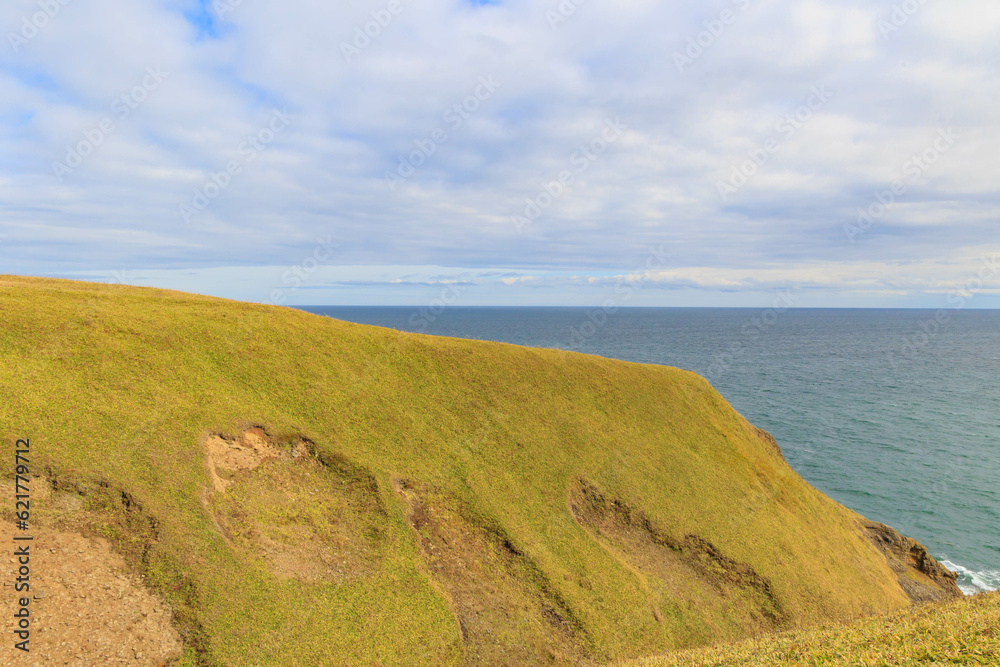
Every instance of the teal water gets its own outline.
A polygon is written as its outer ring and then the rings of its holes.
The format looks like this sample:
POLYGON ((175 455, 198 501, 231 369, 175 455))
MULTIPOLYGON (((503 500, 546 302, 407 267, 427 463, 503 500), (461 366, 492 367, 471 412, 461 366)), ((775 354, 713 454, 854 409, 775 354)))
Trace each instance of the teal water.
POLYGON ((623 309, 611 314, 581 308, 316 308, 303 309, 345 320, 431 334, 499 341, 531 346, 568 349, 631 361, 675 366, 703 374, 747 419, 775 434, 790 464, 818 489, 869 518, 889 524, 926 545, 932 554, 961 575, 959 584, 968 593, 1000 586, 1000 311, 951 311, 939 322, 933 310, 873 310, 623 309))

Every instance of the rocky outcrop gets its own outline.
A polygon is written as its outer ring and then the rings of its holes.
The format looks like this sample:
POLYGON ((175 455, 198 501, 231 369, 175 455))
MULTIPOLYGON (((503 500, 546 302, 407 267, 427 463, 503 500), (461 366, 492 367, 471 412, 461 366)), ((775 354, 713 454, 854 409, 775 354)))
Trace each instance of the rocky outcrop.
POLYGON ((947 569, 931 556, 923 545, 910 538, 904 536, 894 529, 886 525, 866 520, 862 525, 868 538, 885 556, 889 566, 897 576, 902 589, 914 603, 920 604, 961 598, 963 594, 956 584, 957 574, 947 569))
POLYGON ((758 436, 775 452, 782 461, 786 461, 786 460, 779 444, 771 433, 761 428, 754 427, 758 436))

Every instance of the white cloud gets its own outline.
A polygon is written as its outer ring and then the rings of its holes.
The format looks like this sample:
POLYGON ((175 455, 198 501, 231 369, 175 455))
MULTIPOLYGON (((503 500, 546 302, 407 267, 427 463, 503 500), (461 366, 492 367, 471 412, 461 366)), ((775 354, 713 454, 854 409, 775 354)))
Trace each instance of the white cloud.
MULTIPOLYGON (((514 267, 527 273, 503 278, 526 288, 559 290, 560 282, 523 279, 549 270, 615 274, 639 264, 646 246, 663 244, 671 248, 677 279, 706 288, 752 289, 781 266, 807 282, 857 292, 856 267, 871 267, 872 290, 885 290, 880 274, 922 290, 927 281, 895 272, 899 259, 923 264, 996 241, 1000 198, 996 38, 1000 36, 1000 18, 993 2, 930 3, 886 40, 876 26, 892 9, 877 2, 794 0, 752 1, 681 75, 672 57, 732 3, 585 3, 554 31, 545 19, 554 2, 402 4, 403 9, 348 63, 342 49, 387 3, 243 2, 214 26, 184 17, 199 13, 195 1, 94 2, 69 4, 17 52, 0 43, 0 232, 9 234, 0 251, 6 271, 36 274, 128 267, 155 270, 296 264, 320 236, 335 234, 342 243, 336 265, 514 267), (963 139, 915 182, 879 224, 852 246, 841 231, 943 127, 955 126, 963 139), (801 106, 814 86, 826 83, 834 95, 736 194, 723 202, 715 185, 774 133, 776 121, 801 106), (241 156, 240 143, 266 125, 271 110, 288 108, 296 119, 205 208, 186 226, 178 211, 210 177, 241 156), (62 184, 51 169, 109 113, 114 99, 131 90, 151 65, 170 74, 62 184), (628 132, 599 157, 521 234, 510 221, 599 134, 605 119, 618 115, 628 132), (384 176, 440 127, 448 136, 395 192, 387 189, 384 176), (453 128, 445 114, 473 94, 483 76, 502 84, 453 128)), ((0 7, 0 33, 18 32, 21 18, 37 5, 25 2, 0 7)))

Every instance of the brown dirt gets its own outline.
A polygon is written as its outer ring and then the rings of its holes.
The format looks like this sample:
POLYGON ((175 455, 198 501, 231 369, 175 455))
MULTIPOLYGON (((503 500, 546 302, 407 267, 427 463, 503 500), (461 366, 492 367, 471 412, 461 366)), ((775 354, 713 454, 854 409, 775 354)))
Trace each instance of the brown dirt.
POLYGON ((862 524, 868 538, 885 556, 889 566, 897 576, 900 586, 913 603, 921 604, 962 598, 963 594, 956 584, 957 574, 949 571, 928 553, 925 547, 911 538, 905 537, 889 526, 880 523, 864 520, 862 524))
POLYGON ((462 640, 465 664, 478 666, 567 665, 589 665, 573 616, 532 561, 502 534, 468 519, 455 501, 423 488, 415 488, 403 480, 393 480, 393 488, 407 503, 409 523, 417 534, 425 567, 430 579, 451 605, 462 640))
POLYGON ((256 469, 266 461, 293 458, 297 458, 308 451, 304 441, 298 442, 290 455, 275 447, 271 439, 263 429, 255 427, 247 430, 238 437, 227 437, 220 434, 209 434, 203 442, 207 455, 207 460, 215 491, 224 492, 232 482, 232 478, 224 478, 219 472, 233 473, 239 471, 250 471, 256 469))
MULTIPOLYGON (((181 638, 171 622, 173 612, 132 574, 121 556, 112 551, 106 540, 39 527, 30 532, 36 539, 31 543, 31 630, 30 653, 26 655, 12 647, 11 622, 4 620, 4 642, 0 649, 0 664, 15 667, 71 665, 75 667, 108 666, 159 666, 179 657, 182 649, 181 638)), ((12 619, 17 599, 25 594, 13 589, 15 558, 7 556, 2 559, 3 599, 1 607, 4 619, 12 619)), ((16 529, 12 523, 0 520, 0 544, 11 545, 16 529)))
POLYGON ((379 502, 377 484, 368 472, 340 459, 322 462, 310 454, 307 440, 293 437, 291 447, 280 447, 263 429, 253 428, 237 436, 210 435, 204 441, 213 487, 203 497, 204 506, 232 549, 251 553, 266 562, 271 572, 283 579, 294 579, 305 583, 344 582, 365 576, 381 558, 382 529, 386 515, 379 502))
MULTIPOLYGON (((707 540, 697 535, 673 536, 640 511, 617 499, 610 498, 589 481, 580 478, 570 490, 569 505, 572 515, 602 546, 627 567, 640 574, 649 591, 652 616, 661 624, 664 619, 663 609, 701 608, 722 619, 728 619, 728 627, 701 628, 705 641, 716 641, 725 636, 742 636, 748 631, 762 633, 781 629, 787 622, 780 601, 773 593, 770 582, 748 565, 728 557, 707 540)), ((685 628, 689 632, 699 632, 698 628, 685 628)))

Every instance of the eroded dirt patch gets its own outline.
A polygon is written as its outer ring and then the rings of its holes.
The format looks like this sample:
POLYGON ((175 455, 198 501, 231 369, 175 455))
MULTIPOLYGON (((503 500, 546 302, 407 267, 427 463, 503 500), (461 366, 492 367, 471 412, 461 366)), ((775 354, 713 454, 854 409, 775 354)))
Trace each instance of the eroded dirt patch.
MULTIPOLYGON (((181 655, 181 638, 172 624, 172 611, 132 574, 121 556, 114 552, 106 540, 40 527, 32 531, 36 539, 31 544, 31 592, 32 631, 29 656, 11 649, 12 640, 0 648, 0 664, 20 667, 68 665, 85 667, 111 665, 164 665, 181 655)), ((12 587, 16 565, 12 556, 3 557, 3 613, 5 619, 13 618, 15 599, 25 593, 15 593, 12 587)), ((13 545, 14 524, 0 520, 0 543, 13 545)))
POLYGON ((394 480, 393 488, 407 503, 409 523, 418 535, 422 557, 429 575, 436 586, 449 601, 462 637, 465 663, 469 665, 589 665, 578 632, 579 624, 537 567, 497 528, 488 528, 470 520, 455 501, 426 488, 417 488, 402 480, 394 480))
MULTIPOLYGON (((105 480, 96 480, 46 468, 44 474, 35 476, 32 481, 32 525, 38 541, 38 535, 71 534, 107 546, 116 557, 114 571, 127 566, 122 575, 156 593, 171 606, 173 625, 178 631, 185 648, 193 650, 193 656, 201 663, 207 652, 207 636, 198 618, 200 603, 198 591, 185 567, 162 541, 159 522, 132 493, 105 480)), ((0 521, 13 522, 13 513, 7 508, 0 508, 0 521)), ((13 491, 12 483, 0 481, 0 494, 13 491)))
POLYGON ((212 435, 204 441, 214 489, 205 497, 205 507, 232 548, 252 553, 265 561, 275 575, 308 583, 331 582, 340 583, 363 577, 370 573, 382 558, 386 514, 379 499, 377 485, 371 474, 343 459, 334 458, 318 459, 310 452, 308 440, 297 438, 278 444, 263 429, 253 428, 235 437, 212 435))
MULTIPOLYGON (((703 628, 685 627, 686 633, 702 634, 705 641, 717 640, 728 635, 741 635, 747 632, 768 632, 782 627, 786 620, 781 604, 773 592, 769 581, 749 566, 725 555, 709 541, 697 535, 674 536, 656 524, 644 513, 615 498, 611 498, 587 480, 579 478, 569 492, 569 507, 574 518, 618 560, 626 566, 642 574, 650 592, 652 613, 659 623, 671 611, 700 609, 705 620, 703 628)), ((685 614, 677 613, 670 616, 677 618, 685 614)))
POLYGON ((235 437, 228 437, 221 434, 210 434, 203 441, 206 452, 208 465, 215 490, 224 493, 233 482, 232 473, 254 470, 267 461, 278 460, 296 459, 308 454, 307 442, 300 438, 289 451, 279 449, 265 431, 258 427, 254 427, 235 437))

